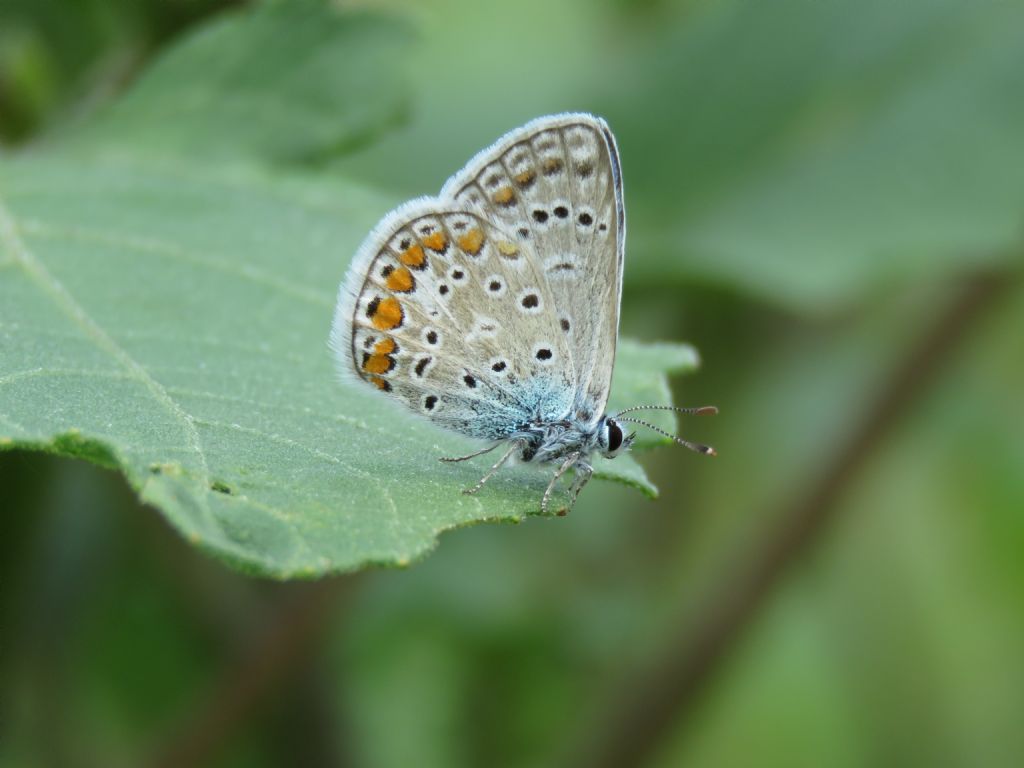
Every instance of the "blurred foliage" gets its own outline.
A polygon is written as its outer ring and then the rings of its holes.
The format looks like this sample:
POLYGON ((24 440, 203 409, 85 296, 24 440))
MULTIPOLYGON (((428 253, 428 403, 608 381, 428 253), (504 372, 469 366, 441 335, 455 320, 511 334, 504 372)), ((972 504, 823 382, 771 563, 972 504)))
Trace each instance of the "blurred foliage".
POLYGON ((407 100, 404 87, 405 55, 413 40, 408 26, 372 13, 335 13, 312 6, 300 9, 286 3, 243 14, 225 14, 173 46, 138 78, 131 89, 73 139, 81 146, 128 146, 133 154, 205 161, 212 157, 266 161, 312 161, 334 152, 343 152, 375 136, 397 120, 407 100))
MULTIPOLYGON (((644 460, 663 497, 653 505, 617 485, 588 490, 569 518, 450 532, 433 556, 409 570, 365 573, 321 609, 324 634, 294 652, 287 673, 231 721, 217 692, 256 637, 280 620, 280 604, 303 590, 247 580, 202 557, 138 505, 117 476, 84 464, 16 452, 0 454, 4 528, 0 537, 0 765, 138 765, 198 737, 195 722, 215 723, 210 765, 566 765, 607 731, 607 719, 643 664, 664 654, 675 627, 701 627, 706 596, 727 592, 748 551, 825 467, 893 369, 970 270, 1001 266, 1015 287, 976 326, 850 481, 826 535, 778 588, 695 707, 679 711, 650 766, 1017 765, 1024 759, 1019 713, 1024 710, 1024 357, 1020 353, 1024 295, 1019 287, 1023 193, 1020 2, 723 1, 478 4, 450 1, 386 4, 410 29, 407 121, 372 144, 358 144, 389 122, 373 119, 336 146, 300 129, 309 152, 282 151, 271 133, 242 146, 269 155, 260 175, 279 195, 326 202, 339 188, 359 189, 367 225, 374 204, 432 191, 479 146, 538 113, 583 108, 607 116, 621 143, 630 226, 623 331, 636 338, 692 340, 705 359, 702 374, 686 378, 682 401, 723 406, 716 421, 684 424, 684 432, 717 445, 714 463, 662 449, 644 460)), ((115 132, 122 73, 55 61, 98 62, 120 50, 151 51, 159 12, 108 0, 79 4, 81 34, 73 41, 45 25, 47 4, 4 5, 0 41, 0 126, 31 146, 39 128, 70 141, 109 121, 111 145, 90 138, 100 160, 125 150, 115 132), (11 104, 39 105, 17 133, 11 104), (92 35, 106 18, 127 32, 92 35)), ((240 191, 217 193, 201 220, 210 237, 240 191)), ((179 147, 148 127, 153 154, 179 147)), ((10 163, 51 161, 43 145, 10 163)), ((228 144, 193 134, 196 153, 228 144)), ((236 226, 221 233, 223 247, 243 237, 236 226)), ((161 226, 183 231, 172 209, 161 226)))
POLYGON ((118 91, 161 44, 216 10, 237 4, 237 0, 99 0, 6 0, 0 6, 0 144, 26 142, 39 133, 71 122, 78 113, 89 110, 118 91))

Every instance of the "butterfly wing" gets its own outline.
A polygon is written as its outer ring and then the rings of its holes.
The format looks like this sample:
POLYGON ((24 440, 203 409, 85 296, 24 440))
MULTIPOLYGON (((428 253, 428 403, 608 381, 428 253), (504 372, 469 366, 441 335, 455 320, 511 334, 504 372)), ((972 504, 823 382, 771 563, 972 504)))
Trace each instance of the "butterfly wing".
POLYGON ((531 244, 516 242, 516 238, 475 211, 463 210, 451 200, 425 198, 405 204, 387 216, 364 242, 342 287, 332 333, 332 344, 343 373, 356 376, 442 426, 469 435, 489 439, 503 439, 529 421, 559 419, 571 407, 573 375, 567 339, 547 312, 555 298, 533 266, 538 263, 531 244))
POLYGON ((588 114, 565 114, 539 118, 505 136, 494 145, 482 151, 444 186, 441 196, 451 198, 515 234, 519 242, 528 243, 553 299, 554 316, 569 342, 574 376, 573 416, 581 422, 592 424, 603 415, 609 394, 616 347, 624 253, 625 226, 621 171, 614 138, 604 120, 588 114))
POLYGON ((561 115, 540 119, 514 131, 478 155, 446 184, 439 198, 422 198, 401 206, 383 219, 362 245, 340 290, 331 341, 344 373, 361 379, 440 425, 475 437, 503 439, 528 423, 557 421, 571 416, 587 424, 601 418, 608 396, 617 333, 624 229, 620 173, 614 141, 604 122, 590 115, 561 115))

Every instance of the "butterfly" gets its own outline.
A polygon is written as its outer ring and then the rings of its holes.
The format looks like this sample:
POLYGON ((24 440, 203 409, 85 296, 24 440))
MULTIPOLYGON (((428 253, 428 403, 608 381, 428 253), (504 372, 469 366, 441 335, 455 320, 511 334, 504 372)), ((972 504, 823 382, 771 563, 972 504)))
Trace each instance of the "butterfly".
POLYGON ((656 408, 692 414, 716 413, 715 407, 636 406, 611 415, 606 413, 616 349, 623 273, 625 225, 621 170, 615 139, 604 120, 583 112, 540 117, 510 132, 482 151, 446 182, 438 196, 410 200, 384 217, 361 245, 340 287, 330 344, 343 375, 362 382, 440 426, 491 444, 469 455, 441 461, 464 461, 503 447, 500 457, 468 493, 476 493, 510 458, 556 466, 540 502, 546 514, 554 487, 569 470, 575 474, 569 488, 570 508, 594 471, 590 459, 596 453, 612 459, 630 448, 636 433, 625 434, 622 423, 643 424, 696 451, 714 456, 713 448, 683 440, 627 413, 656 408))

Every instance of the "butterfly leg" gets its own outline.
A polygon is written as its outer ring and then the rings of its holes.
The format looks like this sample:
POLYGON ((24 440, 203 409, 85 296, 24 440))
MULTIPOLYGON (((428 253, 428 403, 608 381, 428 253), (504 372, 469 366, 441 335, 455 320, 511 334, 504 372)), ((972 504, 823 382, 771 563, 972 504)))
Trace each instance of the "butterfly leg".
POLYGON ((495 443, 495 444, 481 450, 462 457, 440 457, 439 461, 450 463, 460 462, 465 461, 490 452, 497 448, 500 443, 495 443))
MULTIPOLYGON (((546 514, 549 500, 552 492, 559 479, 572 467, 579 461, 581 454, 577 452, 569 455, 556 472, 549 483, 543 495, 541 503, 541 508, 542 514, 546 514)), ((558 514, 566 515, 568 509, 558 514)), ((576 500, 574 495, 573 502, 576 500)), ((569 504, 571 509, 572 503, 569 504)))
POLYGON ((583 460, 579 460, 575 467, 575 477, 570 488, 572 499, 570 507, 574 505, 581 491, 593 475, 593 468, 589 463, 583 460))
MULTIPOLYGON (((511 456, 515 451, 520 450, 522 446, 521 441, 516 440, 512 442, 511 446, 480 480, 472 488, 464 489, 463 493, 467 495, 472 495, 479 491, 483 486, 511 456)), ((496 446, 492 446, 491 451, 496 446)))

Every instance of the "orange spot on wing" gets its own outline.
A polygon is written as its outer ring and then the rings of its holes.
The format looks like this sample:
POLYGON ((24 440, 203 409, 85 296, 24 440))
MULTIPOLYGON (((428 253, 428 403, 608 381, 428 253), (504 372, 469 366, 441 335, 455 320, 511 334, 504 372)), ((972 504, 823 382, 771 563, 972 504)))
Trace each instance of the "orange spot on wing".
POLYGON ((504 241, 500 241, 497 243, 497 247, 502 256, 513 259, 519 255, 519 249, 515 244, 504 241))
POLYGON ((413 290, 415 282, 411 273, 406 267, 400 267, 391 272, 386 279, 386 285, 389 290, 396 292, 408 292, 413 290))
POLYGON ((477 255, 480 251, 483 245, 485 239, 483 231, 479 228, 473 228, 458 238, 458 245, 462 250, 471 255, 477 255))
POLYGON ((400 254, 399 258, 402 263, 413 268, 418 268, 423 266, 426 261, 422 246, 418 244, 414 244, 400 254))
POLYGON ((373 374, 381 374, 386 373, 391 370, 394 365, 393 359, 386 355, 381 355, 375 354, 365 356, 362 366, 364 371, 373 374))
POLYGON ((378 303, 370 317, 371 321, 375 328, 382 330, 390 330, 401 325, 403 318, 403 312, 399 301, 393 297, 389 297, 382 300, 378 303))
POLYGON ((376 386, 380 389, 386 392, 390 391, 391 387, 390 383, 386 380, 378 376, 371 376, 369 380, 372 384, 376 386))
POLYGON ((376 343, 373 348, 374 355, 389 355, 395 352, 397 348, 396 342, 391 338, 384 338, 384 339, 376 343))
POLYGON ((564 162, 561 158, 553 157, 547 159, 543 164, 543 170, 546 175, 552 175, 561 171, 564 166, 564 162))
POLYGON ((440 231, 436 231, 422 240, 423 244, 432 250, 438 252, 443 252, 447 245, 447 239, 444 233, 440 231))
POLYGON ((533 182, 536 177, 536 172, 532 169, 528 169, 518 174, 514 177, 515 182, 522 188, 528 187, 533 182))
POLYGON ((497 205, 508 206, 515 202, 515 195, 511 186, 505 186, 497 191, 492 197, 492 199, 497 205))

